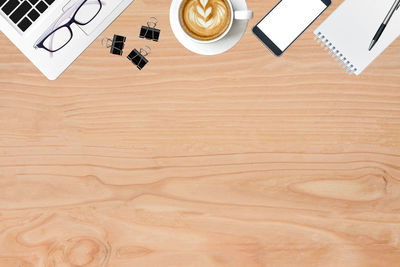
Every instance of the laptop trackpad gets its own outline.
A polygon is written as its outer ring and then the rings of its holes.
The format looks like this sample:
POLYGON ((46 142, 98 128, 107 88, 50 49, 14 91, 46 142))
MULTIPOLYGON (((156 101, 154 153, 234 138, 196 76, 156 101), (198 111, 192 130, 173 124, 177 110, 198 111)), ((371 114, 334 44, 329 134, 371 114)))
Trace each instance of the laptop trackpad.
MULTIPOLYGON (((92 34, 103 21, 107 19, 107 18, 124 0, 101 0, 102 5, 100 11, 92 21, 86 25, 76 25, 87 35, 92 34)), ((82 20, 90 20, 92 15, 96 13, 99 7, 98 0, 89 0, 85 3, 85 7, 82 7, 78 15, 82 20)), ((72 0, 66 4, 63 8, 64 12, 74 5, 78 0, 72 0)))

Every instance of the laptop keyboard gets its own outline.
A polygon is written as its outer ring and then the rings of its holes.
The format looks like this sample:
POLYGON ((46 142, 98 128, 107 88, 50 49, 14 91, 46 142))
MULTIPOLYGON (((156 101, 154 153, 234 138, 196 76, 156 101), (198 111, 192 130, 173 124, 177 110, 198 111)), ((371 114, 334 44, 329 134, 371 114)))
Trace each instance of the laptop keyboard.
POLYGON ((32 24, 35 21, 39 18, 41 14, 45 12, 47 9, 55 0, 0 0, 0 4, 1 12, 5 14, 22 32, 25 32, 32 24))

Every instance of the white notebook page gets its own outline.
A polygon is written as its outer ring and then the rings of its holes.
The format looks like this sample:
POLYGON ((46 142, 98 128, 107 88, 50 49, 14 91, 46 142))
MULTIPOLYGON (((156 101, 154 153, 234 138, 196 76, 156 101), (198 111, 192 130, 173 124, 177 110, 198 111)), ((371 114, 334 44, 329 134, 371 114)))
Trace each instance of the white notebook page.
POLYGON ((394 41, 400 34, 400 9, 395 12, 381 37, 373 49, 369 51, 369 46, 374 36, 393 4, 395 0, 345 0, 314 32, 332 51, 336 55, 349 71, 353 72, 358 75, 394 41))

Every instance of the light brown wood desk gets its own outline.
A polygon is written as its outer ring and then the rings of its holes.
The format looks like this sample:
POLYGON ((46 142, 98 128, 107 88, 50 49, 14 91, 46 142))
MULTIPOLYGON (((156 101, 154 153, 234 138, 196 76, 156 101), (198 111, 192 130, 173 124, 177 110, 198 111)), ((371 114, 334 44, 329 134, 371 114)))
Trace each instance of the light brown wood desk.
POLYGON ((342 1, 338 1, 280 58, 273 57, 251 33, 251 28, 276 2, 272 0, 248 0, 248 6, 256 12, 242 41, 226 54, 210 57, 196 55, 183 48, 173 36, 168 19, 170 0, 137 0, 102 36, 121 34, 128 37, 127 49, 139 48, 149 42, 137 38, 140 26, 145 24, 150 15, 160 19, 161 39, 158 44, 150 43, 153 53, 148 57, 150 62, 143 71, 138 71, 124 58, 113 56, 97 41, 55 82, 47 81, 4 36, 0 38, 0 267, 52 266, 110 266, 114 267, 155 266, 398 266, 400 262, 400 41, 396 42, 360 76, 349 76, 314 42, 312 32, 342 1))

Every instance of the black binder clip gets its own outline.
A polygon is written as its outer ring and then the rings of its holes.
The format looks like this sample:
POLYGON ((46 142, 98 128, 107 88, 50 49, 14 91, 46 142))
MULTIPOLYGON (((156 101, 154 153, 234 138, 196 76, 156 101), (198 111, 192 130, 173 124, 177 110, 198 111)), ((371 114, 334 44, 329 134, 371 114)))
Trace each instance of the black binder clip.
POLYGON ((141 28, 139 37, 142 38, 144 38, 150 40, 154 40, 152 41, 158 42, 160 34, 160 30, 155 28, 158 22, 157 18, 155 17, 150 17, 147 23, 147 26, 142 26, 141 28))
POLYGON ((139 51, 135 49, 131 51, 131 53, 126 57, 135 65, 136 65, 139 70, 142 70, 144 66, 148 63, 148 61, 145 57, 151 53, 151 48, 147 46, 144 46, 148 49, 147 50, 143 48, 140 49, 140 53, 139 51))
POLYGON ((123 53, 124 45, 125 45, 126 37, 117 35, 114 34, 114 36, 112 40, 108 38, 106 38, 102 39, 102 44, 108 48, 110 48, 110 53, 116 55, 120 55, 120 57, 123 53))

